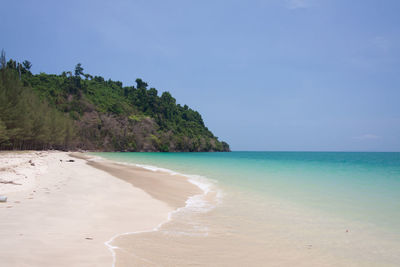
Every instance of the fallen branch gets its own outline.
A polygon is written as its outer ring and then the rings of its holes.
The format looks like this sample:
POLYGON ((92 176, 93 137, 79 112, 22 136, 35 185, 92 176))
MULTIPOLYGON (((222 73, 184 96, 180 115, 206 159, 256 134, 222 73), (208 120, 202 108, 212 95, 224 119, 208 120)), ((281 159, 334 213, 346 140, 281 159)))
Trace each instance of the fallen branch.
POLYGON ((22 185, 18 183, 13 182, 15 181, 10 181, 0 180, 0 183, 5 184, 22 185))

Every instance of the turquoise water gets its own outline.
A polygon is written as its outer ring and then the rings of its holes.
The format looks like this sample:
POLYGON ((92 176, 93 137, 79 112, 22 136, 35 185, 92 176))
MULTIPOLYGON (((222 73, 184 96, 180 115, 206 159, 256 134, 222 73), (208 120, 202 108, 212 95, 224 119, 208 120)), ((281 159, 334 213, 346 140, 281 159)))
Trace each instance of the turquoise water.
POLYGON ((244 194, 250 194, 257 197, 257 201, 268 201, 271 197, 289 203, 304 207, 329 216, 364 223, 380 229, 389 231, 396 234, 400 233, 400 153, 329 152, 233 152, 229 153, 92 153, 112 160, 138 164, 155 166, 172 170, 184 174, 199 175, 217 182, 217 186, 225 192, 239 191, 244 194))

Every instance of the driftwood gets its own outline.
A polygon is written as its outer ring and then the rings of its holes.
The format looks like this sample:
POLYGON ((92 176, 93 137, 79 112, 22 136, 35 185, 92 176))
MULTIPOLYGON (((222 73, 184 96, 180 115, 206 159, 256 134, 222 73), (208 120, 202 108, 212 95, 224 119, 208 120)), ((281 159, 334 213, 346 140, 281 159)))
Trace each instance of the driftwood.
POLYGON ((10 181, 0 180, 0 183, 5 184, 22 185, 18 183, 13 182, 15 181, 10 181))

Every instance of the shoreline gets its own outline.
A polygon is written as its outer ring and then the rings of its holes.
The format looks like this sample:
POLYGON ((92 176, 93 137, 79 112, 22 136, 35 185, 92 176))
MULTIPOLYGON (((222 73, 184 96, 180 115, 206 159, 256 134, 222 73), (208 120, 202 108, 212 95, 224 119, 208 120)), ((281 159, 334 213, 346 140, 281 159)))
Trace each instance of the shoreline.
POLYGON ((72 153, 70 155, 77 158, 85 159, 88 165, 95 168, 106 172, 117 178, 122 180, 134 186, 143 190, 152 197, 168 204, 171 208, 175 209, 186 206, 186 200, 190 197, 201 193, 202 191, 199 187, 191 183, 189 183, 188 178, 182 175, 172 175, 169 173, 162 171, 151 171, 145 168, 129 164, 124 164, 116 161, 112 161, 104 158, 100 160, 93 160, 93 158, 85 154, 83 155, 72 153))
MULTIPOLYGON (((348 220, 324 210, 320 211, 311 206, 269 194, 265 195, 226 183, 222 180, 216 180, 219 189, 223 190, 224 201, 211 211, 192 210, 181 212, 173 216, 173 220, 157 231, 121 236, 115 244, 125 249, 118 252, 124 255, 128 266, 211 266, 258 266, 267 264, 279 266, 350 266, 397 266, 399 244, 391 235, 361 221, 348 220)), ((189 163, 183 167, 165 162, 158 164, 159 156, 152 159, 144 157, 142 161, 144 165, 135 164, 135 157, 126 160, 127 163, 152 170, 163 170, 175 173, 177 169, 182 173, 192 173, 189 163), (168 166, 178 166, 168 170, 168 166)), ((114 155, 110 159, 124 162, 125 157, 114 155)), ((197 169, 205 164, 194 165, 197 169)))
POLYGON ((190 181, 188 177, 180 174, 172 174, 163 170, 150 170, 145 167, 110 160, 100 157, 100 160, 95 160, 95 157, 83 153, 73 152, 68 156, 86 160, 86 164, 95 168, 106 172, 113 176, 126 182, 137 188, 141 189, 154 198, 168 204, 173 209, 168 214, 167 218, 152 229, 139 231, 133 231, 116 234, 104 243, 111 252, 113 259, 112 267, 116 266, 117 255, 116 250, 122 248, 111 244, 117 241, 118 238, 123 236, 147 233, 158 231, 163 225, 171 221, 173 214, 185 208, 190 204, 188 202, 191 198, 208 193, 199 186, 190 181), (181 193, 179 197, 175 195, 177 191, 181 193), (155 184, 159 186, 154 187, 155 184))
MULTIPOLYGON (((302 266, 397 266, 399 246, 398 240, 389 233, 362 222, 349 220, 296 203, 276 197, 243 190, 223 184, 215 187, 212 179, 209 184, 198 175, 188 175, 155 166, 158 161, 152 161, 155 165, 141 165, 112 158, 80 153, 71 155, 63 152, 46 152, 37 159, 48 164, 48 169, 37 177, 37 184, 25 193, 21 191, 10 193, 9 204, 0 203, 0 215, 3 219, 0 223, 0 259, 8 266, 119 266, 186 266, 190 265, 203 266, 258 266, 268 262, 272 265, 287 266, 297 265, 302 266), (221 192, 225 201, 219 202, 218 192, 221 192), (23 196, 21 202, 14 196, 23 196)), ((22 162, 21 170, 43 166, 38 160, 33 167, 27 157, 22 162)), ((15 170, 17 175, 21 169, 3 166, 0 153, 0 179, 6 170, 15 170)), ((23 181, 23 176, 19 175, 17 182, 23 181)), ((8 163, 14 166, 15 160, 8 163)), ((16 187, 23 185, 5 185, 16 187)))
MULTIPOLYGON (((8 266, 43 266, 47 265, 68 266, 124 266, 123 255, 117 255, 116 248, 112 243, 122 235, 155 231, 167 222, 174 211, 185 206, 188 198, 202 190, 189 182, 185 177, 150 171, 137 167, 108 162, 89 161, 89 157, 84 158, 64 152, 42 151, 43 166, 48 166, 44 172, 25 179, 35 182, 27 185, 24 189, 16 192, 0 190, 0 195, 8 196, 8 202, 0 204, 0 216, 7 219, 0 220, 0 256, 2 263, 8 266)), ((3 160, 16 152, 1 153, 0 163, 4 164, 3 160)), ((22 169, 38 167, 23 163, 22 169)), ((25 152, 26 156, 36 152, 25 152)), ((33 159, 33 164, 38 160, 33 159)))

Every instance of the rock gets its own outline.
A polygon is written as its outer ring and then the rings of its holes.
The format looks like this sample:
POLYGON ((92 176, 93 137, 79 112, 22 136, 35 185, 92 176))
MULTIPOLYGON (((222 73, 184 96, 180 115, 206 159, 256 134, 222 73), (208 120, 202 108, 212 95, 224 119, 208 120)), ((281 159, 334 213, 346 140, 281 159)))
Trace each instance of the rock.
POLYGON ((75 162, 75 160, 74 160, 70 159, 72 160, 67 160, 67 162, 75 162))
POLYGON ((7 202, 7 197, 5 196, 0 196, 0 202, 7 202))

